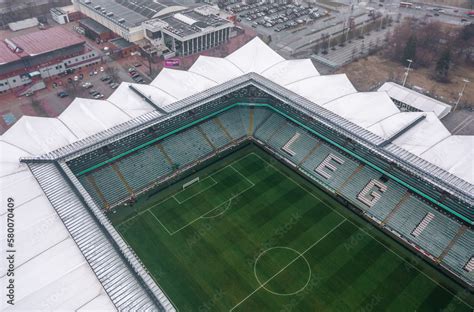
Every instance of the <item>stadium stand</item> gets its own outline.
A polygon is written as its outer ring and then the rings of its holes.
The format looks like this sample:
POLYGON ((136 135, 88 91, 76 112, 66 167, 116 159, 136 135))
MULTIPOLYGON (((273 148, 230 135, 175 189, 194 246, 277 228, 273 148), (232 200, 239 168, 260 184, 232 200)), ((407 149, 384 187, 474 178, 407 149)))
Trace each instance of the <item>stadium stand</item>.
POLYGON ((228 137, 222 130, 213 120, 210 120, 205 122, 200 125, 201 128, 215 147, 218 148, 222 147, 231 142, 228 137))
POLYGON ((193 128, 169 137, 161 143, 164 149, 171 159, 174 164, 179 167, 189 164, 202 157, 207 154, 212 152, 212 147, 207 143, 203 137, 195 128, 193 128))
POLYGON ((474 271, 467 272, 464 268, 468 262, 472 260, 473 255, 474 237, 474 233, 471 229, 467 229, 459 238, 454 244, 443 260, 443 264, 448 266, 452 270, 461 275, 465 278, 470 282, 474 282, 474 271))
MULTIPOLYGON (((471 151, 472 139, 451 135, 431 112, 414 127, 406 128, 420 113, 397 113, 396 123, 387 118, 370 127, 371 109, 377 107, 380 94, 368 93, 362 96, 364 111, 347 117, 334 106, 336 102, 344 108, 341 98, 357 92, 345 75, 320 76, 308 63, 297 71, 291 70, 292 76, 275 73, 275 67, 292 68, 293 61, 285 61, 257 38, 220 61, 242 72, 242 76, 230 77, 223 71, 218 72, 223 84, 213 83, 204 73, 192 74, 177 70, 163 70, 151 85, 140 89, 151 97, 168 92, 174 97, 163 102, 158 111, 123 85, 104 107, 109 107, 107 127, 98 123, 94 132, 88 128, 91 112, 77 112, 77 118, 41 118, 23 117, 1 137, 2 148, 15 151, 11 156, 6 152, 0 167, 2 182, 14 172, 23 170, 40 183, 48 177, 46 170, 53 170, 58 178, 62 178, 67 192, 80 194, 85 201, 76 201, 84 211, 95 211, 93 224, 103 227, 107 225, 97 206, 111 209, 150 185, 175 173, 178 167, 191 167, 205 157, 213 157, 218 149, 234 146, 248 138, 303 170, 308 176, 369 216, 381 221, 380 226, 400 234, 400 241, 411 243, 423 250, 422 255, 429 254, 471 288, 474 284, 472 268, 474 237, 472 230, 474 224, 472 158, 471 151), (384 190, 365 190, 366 203, 360 200, 361 192, 372 180, 384 185, 384 190), (178 82, 191 75, 196 81, 196 87, 183 88, 178 82), (24 164, 47 168, 39 173, 30 173, 24 164), (337 158, 320 167, 330 153, 337 158), (429 221, 416 229, 429 213, 429 221), (298 137, 283 150, 297 132, 298 137), (121 100, 134 97, 134 102, 121 100), (314 171, 318 167, 327 174, 314 171), (314 92, 316 82, 320 92, 314 92)), ((127 250, 127 245, 112 235, 106 239, 127 250)), ((384 100, 384 111, 396 111, 389 100, 384 100)), ((63 202, 53 209, 60 211, 69 203, 63 202)), ((109 299, 117 306, 124 297, 109 299)), ((46 287, 35 289, 35 295, 43 294, 46 287)), ((163 296, 150 303, 158 305, 163 296)), ((33 195, 25 195, 23 200, 31 200, 33 195)), ((215 66, 211 69, 218 71, 225 67, 215 66)), ((80 101, 75 101, 71 107, 81 105, 80 101)), ((45 182, 40 190, 46 191, 45 182)), ((380 116, 388 115, 381 111, 380 116)))
POLYGON ((239 110, 241 109, 232 109, 216 117, 216 119, 229 134, 233 139, 238 139, 242 137, 247 135, 247 132, 242 121, 241 116, 239 110))
MULTIPOLYGON (((103 195, 106 201, 110 204, 120 201, 130 196, 130 194, 125 186, 111 166, 105 166, 90 174, 92 177, 97 187, 103 195)), ((85 185, 86 188, 89 192, 93 187, 90 183, 85 185)), ((96 196, 96 202, 100 203, 96 196)), ((90 192, 92 193, 98 193, 96 192, 90 192)))
POLYGON ((119 168, 126 180, 133 189, 135 193, 158 179, 172 172, 172 168, 166 160, 165 157, 156 145, 151 145, 117 162, 119 168), (154 168, 151 171, 150 168, 154 168))

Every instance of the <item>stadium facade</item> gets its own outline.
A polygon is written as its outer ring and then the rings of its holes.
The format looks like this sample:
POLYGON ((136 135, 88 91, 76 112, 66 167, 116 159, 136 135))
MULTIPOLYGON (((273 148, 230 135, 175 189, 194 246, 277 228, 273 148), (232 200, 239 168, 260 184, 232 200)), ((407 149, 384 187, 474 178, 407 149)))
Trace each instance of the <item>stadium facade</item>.
MULTIPOLYGON (((103 211, 121 204, 147 189, 176 178, 189 169, 249 141, 260 146, 331 194, 347 206, 470 289, 474 285, 473 178, 473 137, 451 135, 433 112, 401 112, 385 92, 357 92, 345 75, 320 76, 310 60, 285 60, 257 38, 225 58, 201 56, 188 71, 164 69, 150 85, 124 83, 106 100, 77 99, 57 118, 23 117, 0 138, 2 153, 0 174, 2 195, 13 199, 15 204, 16 249, 21 250, 16 259, 16 308, 69 309, 105 309, 176 310, 137 257, 109 222, 103 211)), ((8 214, 6 206, 2 205, 2 217, 8 214)))

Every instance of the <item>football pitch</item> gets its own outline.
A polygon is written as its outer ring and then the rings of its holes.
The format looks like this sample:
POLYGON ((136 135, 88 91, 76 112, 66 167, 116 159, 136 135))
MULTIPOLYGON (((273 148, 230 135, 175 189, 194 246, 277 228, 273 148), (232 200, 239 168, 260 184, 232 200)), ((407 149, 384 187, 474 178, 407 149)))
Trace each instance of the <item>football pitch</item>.
POLYGON ((472 311, 473 299, 466 291, 387 236, 351 212, 322 191, 256 147, 251 146, 222 159, 178 183, 159 191, 141 196, 134 206, 122 207, 110 215, 112 222, 139 257, 176 308, 181 311, 439 311, 472 311), (197 177, 199 181, 183 188, 183 184, 197 177))

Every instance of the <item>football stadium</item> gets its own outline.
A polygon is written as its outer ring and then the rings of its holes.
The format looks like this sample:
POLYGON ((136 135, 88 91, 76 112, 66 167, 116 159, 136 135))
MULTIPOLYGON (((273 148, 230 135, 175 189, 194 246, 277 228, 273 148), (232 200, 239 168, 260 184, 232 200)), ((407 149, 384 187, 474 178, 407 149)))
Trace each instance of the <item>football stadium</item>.
MULTIPOLYGON (((14 214, 3 205, 1 214, 15 217, 15 248, 24 252, 15 254, 15 308, 150 311, 473 311, 474 274, 473 136, 451 135, 433 112, 401 112, 385 92, 358 92, 345 75, 320 75, 310 60, 286 60, 256 38, 225 58, 201 56, 188 71, 164 69, 149 86, 123 82, 108 100, 77 99, 57 118, 23 117, 0 138, 2 194, 15 204, 14 214)), ((1 283, 10 283, 4 274, 1 283)))

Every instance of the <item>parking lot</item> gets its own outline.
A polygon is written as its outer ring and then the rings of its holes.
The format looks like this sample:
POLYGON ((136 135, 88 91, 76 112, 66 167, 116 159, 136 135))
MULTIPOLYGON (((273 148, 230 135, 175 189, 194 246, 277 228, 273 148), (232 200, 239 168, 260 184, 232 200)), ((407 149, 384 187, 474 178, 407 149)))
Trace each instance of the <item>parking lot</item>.
POLYGON ((289 4, 285 5, 260 3, 250 5, 238 4, 229 6, 227 10, 237 15, 239 20, 245 22, 251 22, 251 26, 255 28, 262 27, 271 28, 276 32, 289 29, 293 29, 302 24, 311 23, 317 19, 328 15, 328 10, 321 10, 317 7, 306 7, 289 4))

